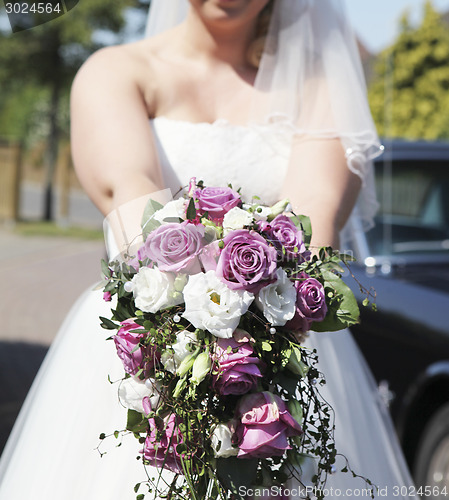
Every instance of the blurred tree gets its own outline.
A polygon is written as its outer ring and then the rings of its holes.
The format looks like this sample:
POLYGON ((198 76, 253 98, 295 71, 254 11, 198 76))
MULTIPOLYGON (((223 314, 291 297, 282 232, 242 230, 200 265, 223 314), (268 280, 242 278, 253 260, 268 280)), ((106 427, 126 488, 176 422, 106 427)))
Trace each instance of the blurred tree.
MULTIPOLYGON (((61 121, 61 115, 66 117, 67 113, 61 113, 61 109, 66 110, 70 86, 77 70, 90 54, 104 45, 112 42, 107 35, 113 33, 120 33, 125 24, 126 7, 143 8, 148 4, 148 0, 83 0, 66 14, 47 23, 31 29, 11 34, 0 33, 0 86, 2 90, 0 97, 0 129, 2 133, 8 125, 10 133, 20 134, 21 138, 29 132, 31 124, 36 121, 36 115, 42 120, 42 113, 45 109, 47 125, 48 136, 47 143, 44 219, 49 220, 53 217, 52 197, 52 185, 58 153, 59 140, 64 133, 68 134, 67 119, 64 127, 61 121)), ((124 41, 116 38, 113 42, 124 41)))
POLYGON ((439 13, 434 8, 431 1, 427 0, 424 9, 424 15, 421 25, 412 29, 406 12, 401 19, 401 31, 395 43, 380 54, 378 63, 375 69, 376 75, 369 89, 369 97, 372 113, 380 134, 387 137, 394 137, 434 139, 449 139, 449 29, 439 13))

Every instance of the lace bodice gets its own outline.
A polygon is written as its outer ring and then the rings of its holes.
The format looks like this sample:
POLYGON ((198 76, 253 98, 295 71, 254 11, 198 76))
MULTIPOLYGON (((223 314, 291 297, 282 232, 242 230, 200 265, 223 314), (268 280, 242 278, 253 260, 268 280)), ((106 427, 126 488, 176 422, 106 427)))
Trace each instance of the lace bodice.
POLYGON ((194 123, 158 117, 151 121, 165 184, 174 194, 182 187, 187 185, 190 178, 194 176, 209 186, 225 186, 230 182, 235 189, 240 188, 244 199, 248 199, 257 194, 266 203, 270 204, 278 201, 287 168, 290 146, 282 135, 278 133, 275 125, 253 128, 231 124, 225 120, 218 120, 213 123, 194 123))
MULTIPOLYGON (((273 123, 268 125, 253 127, 234 125, 225 120, 218 120, 213 123, 195 123, 158 117, 150 121, 154 134, 156 148, 165 186, 170 188, 173 196, 182 188, 187 186, 191 177, 195 176, 199 180, 203 180, 206 186, 225 186, 231 183, 234 189, 240 189, 244 200, 250 201, 253 195, 259 196, 262 203, 271 204, 279 201, 289 161, 291 145, 289 137, 279 124, 273 123)), ((367 205, 365 199, 359 200, 359 204, 340 236, 343 245, 351 238, 353 231, 362 229, 362 220, 359 208, 367 205)), ((109 228, 109 222, 107 217, 104 227, 109 256, 116 256, 119 252, 114 236, 109 228)), ((128 231, 123 226, 120 231, 124 234, 128 231)), ((368 221, 373 217, 370 210, 368 221)), ((123 214, 118 218, 125 220, 123 214)), ((129 242, 133 238, 124 238, 129 242)))

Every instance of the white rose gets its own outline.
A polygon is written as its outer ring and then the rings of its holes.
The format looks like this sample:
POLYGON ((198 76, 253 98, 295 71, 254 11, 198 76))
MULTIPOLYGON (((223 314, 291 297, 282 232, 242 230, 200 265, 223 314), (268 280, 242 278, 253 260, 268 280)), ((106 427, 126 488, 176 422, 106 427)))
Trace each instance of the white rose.
POLYGON ((157 268, 153 269, 146 267, 141 267, 138 272, 128 284, 128 290, 132 290, 135 300, 136 307, 142 311, 146 312, 155 313, 162 309, 178 304, 182 303, 182 296, 179 292, 179 282, 175 283, 175 277, 173 274, 161 272, 157 268))
POLYGON ((184 359, 192 353, 194 349, 193 346, 197 341, 197 337, 195 333, 184 330, 177 334, 176 342, 168 349, 161 354, 161 361, 165 369, 175 374, 184 359))
POLYGON ((171 218, 178 218, 185 219, 185 208, 186 200, 181 198, 179 199, 170 201, 162 208, 154 213, 153 218, 162 224, 168 223, 171 221, 164 221, 164 219, 171 218))
POLYGON ((223 219, 223 227, 225 236, 229 231, 240 229, 251 224, 254 220, 252 215, 248 212, 238 207, 234 207, 226 213, 223 219))
POLYGON ((131 377, 121 381, 118 392, 120 401, 126 408, 134 410, 140 413, 144 413, 142 402, 143 398, 148 397, 150 400, 151 407, 154 409, 158 406, 160 397, 160 392, 162 388, 161 384, 155 380, 150 378, 145 381, 141 381, 139 378, 131 377))
POLYGON ((227 424, 218 424, 214 429, 211 436, 211 440, 212 446, 214 450, 215 457, 221 457, 226 458, 237 455, 239 450, 232 446, 232 434, 230 429, 227 424))
POLYGON ((293 284, 289 279, 283 269, 279 268, 277 271, 277 281, 262 288, 257 295, 255 302, 259 309, 262 310, 265 317, 273 326, 283 326, 289 320, 293 318, 296 308, 296 290, 293 284))
POLYGON ((245 314, 254 298, 253 294, 243 290, 230 290, 216 275, 212 270, 205 273, 201 273, 190 276, 187 284, 184 289, 185 313, 182 315, 197 328, 207 330, 217 337, 224 338, 230 338, 237 327, 241 316, 245 314))

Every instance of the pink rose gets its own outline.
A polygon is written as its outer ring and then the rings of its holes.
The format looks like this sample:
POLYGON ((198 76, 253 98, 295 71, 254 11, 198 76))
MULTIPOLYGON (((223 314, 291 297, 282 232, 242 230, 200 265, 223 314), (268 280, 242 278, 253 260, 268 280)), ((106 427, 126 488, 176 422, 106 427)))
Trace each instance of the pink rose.
POLYGON ((136 375, 142 368, 146 375, 153 367, 159 355, 152 346, 144 347, 140 345, 145 336, 145 331, 141 334, 130 331, 144 328, 137 324, 131 319, 121 322, 121 326, 114 338, 117 353, 123 364, 125 371, 131 375, 136 375))
POLYGON ((219 338, 213 358, 216 364, 216 368, 213 383, 215 390, 222 395, 241 395, 247 393, 255 388, 258 380, 262 375, 259 367, 261 360, 254 354, 254 350, 249 340, 249 335, 245 336, 243 331, 237 331, 234 335, 235 338, 219 338), (230 353, 227 348, 231 349, 230 353))
POLYGON ((241 203, 240 195, 235 191, 228 187, 205 187, 204 189, 195 189, 194 196, 197 201, 196 205, 197 211, 200 214, 207 212, 212 219, 222 219, 227 212, 241 203))
POLYGON ((143 451, 144 459, 157 468, 164 468, 176 473, 183 474, 183 471, 179 455, 176 450, 177 445, 183 443, 183 437, 179 429, 180 419, 173 413, 163 420, 150 418, 149 420, 150 430, 146 438, 143 451))
POLYGON ((301 272, 294 281, 294 285, 297 291, 296 308, 295 316, 290 321, 285 324, 286 328, 304 332, 308 331, 313 322, 323 321, 327 313, 327 305, 325 299, 325 293, 323 285, 319 281, 314 278, 309 277, 306 273, 301 272))
POLYGON ((261 392, 247 395, 242 398, 237 406, 236 415, 238 419, 235 436, 236 443, 239 448, 238 458, 266 458, 274 456, 282 456, 286 450, 290 449, 288 438, 302 434, 302 428, 289 412, 285 403, 280 397, 269 392, 261 392))
POLYGON ((103 300, 107 302, 110 302, 112 299, 111 293, 109 292, 104 292, 103 295, 103 300))
POLYGON ((272 246, 259 234, 255 231, 243 229, 230 231, 223 240, 224 247, 221 252, 217 265, 216 274, 230 289, 237 290, 244 290, 256 294, 260 289, 276 280, 277 256, 276 249, 272 246))
POLYGON ((195 273, 200 271, 200 268, 197 257, 205 245, 204 234, 204 226, 191 224, 188 220, 181 223, 169 223, 160 226, 149 234, 145 242, 144 246, 139 249, 138 256, 141 261, 143 256, 157 263, 159 270, 167 272, 190 272, 195 273))
POLYGON ((259 224, 260 229, 264 232, 277 248, 280 255, 285 259, 299 259, 299 261, 310 259, 310 252, 307 251, 305 245, 302 231, 298 229, 288 216, 282 214, 277 216, 270 222, 260 221, 259 224))

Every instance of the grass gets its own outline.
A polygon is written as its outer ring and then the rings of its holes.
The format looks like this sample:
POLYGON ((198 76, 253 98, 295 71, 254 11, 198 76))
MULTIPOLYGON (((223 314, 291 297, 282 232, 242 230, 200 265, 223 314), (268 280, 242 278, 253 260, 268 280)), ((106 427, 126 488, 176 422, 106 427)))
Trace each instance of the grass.
POLYGON ((13 228, 15 233, 25 236, 43 236, 64 237, 88 240, 99 240, 103 239, 103 232, 99 229, 95 229, 72 226, 62 226, 54 222, 34 221, 22 221, 16 223, 13 228))

